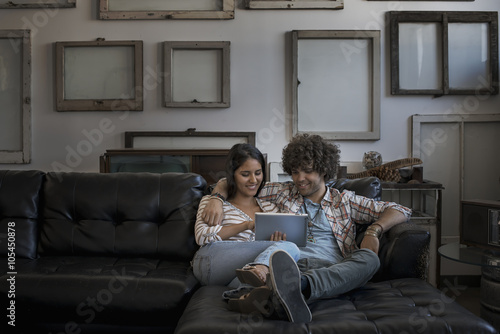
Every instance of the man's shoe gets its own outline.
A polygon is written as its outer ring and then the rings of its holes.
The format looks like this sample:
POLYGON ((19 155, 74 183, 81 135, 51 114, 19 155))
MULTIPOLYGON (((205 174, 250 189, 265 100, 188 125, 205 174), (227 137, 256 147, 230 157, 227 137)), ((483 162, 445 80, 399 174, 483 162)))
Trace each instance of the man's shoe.
POLYGON ((307 304, 301 292, 301 279, 300 272, 296 263, 292 257, 287 252, 279 250, 271 254, 269 267, 270 271, 270 279, 274 295, 283 308, 290 322, 299 323, 307 323, 312 320, 312 316, 307 304))

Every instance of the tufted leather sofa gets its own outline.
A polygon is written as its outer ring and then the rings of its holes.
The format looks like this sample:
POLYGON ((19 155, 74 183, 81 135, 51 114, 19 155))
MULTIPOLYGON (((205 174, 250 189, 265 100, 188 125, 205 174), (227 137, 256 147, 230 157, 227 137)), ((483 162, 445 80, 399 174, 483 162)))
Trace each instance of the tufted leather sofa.
MULTIPOLYGON (((192 274, 189 262, 197 248, 194 240, 193 229, 198 203, 206 188, 206 181, 200 175, 175 173, 158 174, 144 173, 46 173, 39 171, 0 171, 0 294, 2 302, 2 333, 175 333, 179 334, 196 333, 346 333, 496 333, 491 326, 467 311, 422 280, 426 274, 426 260, 429 235, 411 224, 400 224, 383 237, 380 253, 382 268, 367 286, 335 299, 318 301, 311 305, 314 321, 308 325, 260 318, 256 315, 248 316, 229 311, 220 297, 225 288, 219 286, 201 287, 192 274), (15 250, 7 246, 15 238, 15 250), (14 319, 16 326, 7 325, 14 319)), ((357 180, 336 180, 336 187, 352 189, 371 197, 380 196, 380 182, 373 178, 357 180)))

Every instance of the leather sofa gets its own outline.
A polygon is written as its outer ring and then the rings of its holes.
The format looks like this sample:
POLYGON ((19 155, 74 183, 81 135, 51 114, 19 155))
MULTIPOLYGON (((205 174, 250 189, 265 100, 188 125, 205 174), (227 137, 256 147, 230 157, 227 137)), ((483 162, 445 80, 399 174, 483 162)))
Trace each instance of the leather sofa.
MULTIPOLYGON (((150 173, 46 173, 39 171, 10 171, 0 171, 0 292, 3 310, 2 333, 220 333, 268 333, 273 332, 300 333, 496 333, 495 329, 425 282, 429 234, 413 224, 401 224, 384 235, 381 245, 381 268, 368 285, 335 299, 318 301, 312 304, 313 321, 309 324, 292 324, 284 321, 263 319, 256 315, 243 315, 230 311, 220 297, 225 288, 220 286, 200 287, 191 270, 190 261, 197 248, 194 240, 193 229, 198 204, 206 189, 206 182, 201 176, 189 173, 154 174, 150 173), (10 244, 15 238, 15 248, 10 244)), ((359 193, 372 197, 380 196, 380 182, 374 178, 336 181, 336 187, 355 189, 359 193)))

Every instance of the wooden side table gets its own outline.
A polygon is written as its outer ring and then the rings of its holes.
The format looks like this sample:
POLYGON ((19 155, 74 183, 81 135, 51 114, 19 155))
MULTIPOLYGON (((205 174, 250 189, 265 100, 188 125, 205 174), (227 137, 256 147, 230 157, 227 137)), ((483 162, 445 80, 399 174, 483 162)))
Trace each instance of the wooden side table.
POLYGON ((395 202, 410 208, 413 210, 411 221, 427 230, 431 234, 430 251, 429 272, 427 281, 434 286, 438 287, 440 279, 440 258, 437 253, 437 250, 441 244, 441 222, 442 200, 442 194, 443 186, 439 183, 427 180, 420 183, 404 183, 382 182, 382 201, 388 201, 395 202))

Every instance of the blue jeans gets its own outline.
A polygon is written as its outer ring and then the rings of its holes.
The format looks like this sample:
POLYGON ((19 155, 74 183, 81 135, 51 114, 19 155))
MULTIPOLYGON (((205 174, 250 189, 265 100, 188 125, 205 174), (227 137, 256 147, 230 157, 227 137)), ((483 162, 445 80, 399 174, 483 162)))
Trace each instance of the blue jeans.
POLYGON ((380 261, 378 255, 372 251, 367 249, 358 249, 338 263, 332 263, 326 260, 318 259, 307 259, 309 258, 300 259, 297 264, 303 276, 307 277, 311 289, 311 293, 307 300, 309 302, 317 299, 334 297, 364 285, 370 280, 380 267, 380 261))
POLYGON ((260 264, 269 266, 269 259, 272 253, 277 250, 283 250, 287 252, 297 261, 300 256, 300 250, 294 243, 286 241, 255 241, 251 242, 231 241, 220 241, 207 244, 201 247, 194 256, 192 263, 193 271, 196 278, 200 281, 202 285, 226 285, 234 288, 239 286, 239 282, 234 271, 248 265, 253 265, 260 264))

